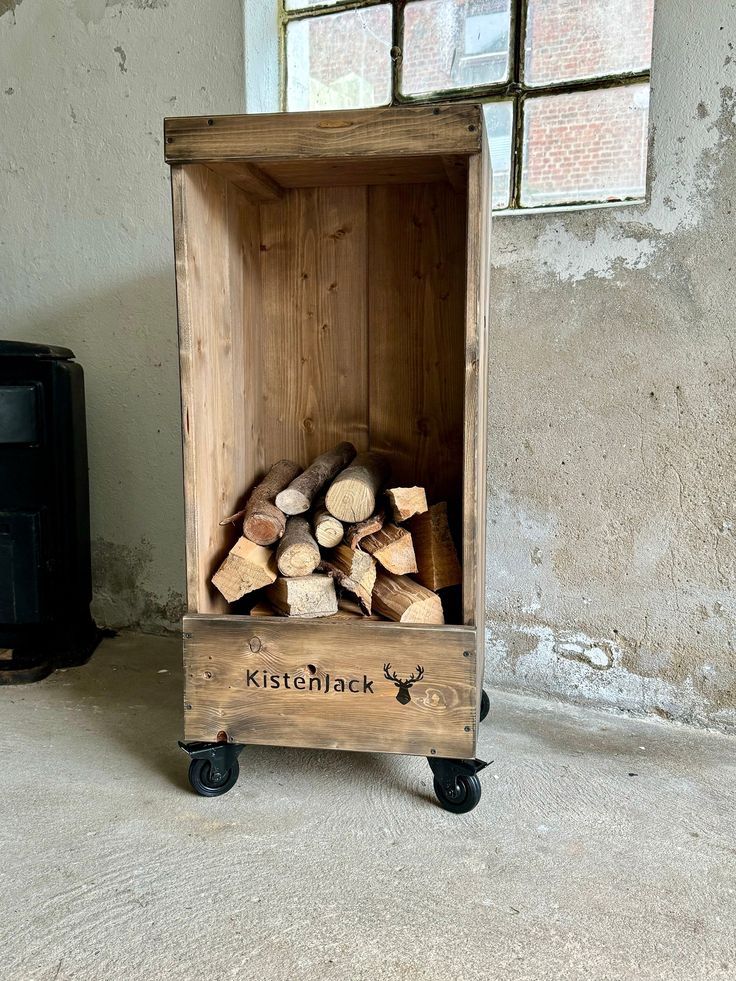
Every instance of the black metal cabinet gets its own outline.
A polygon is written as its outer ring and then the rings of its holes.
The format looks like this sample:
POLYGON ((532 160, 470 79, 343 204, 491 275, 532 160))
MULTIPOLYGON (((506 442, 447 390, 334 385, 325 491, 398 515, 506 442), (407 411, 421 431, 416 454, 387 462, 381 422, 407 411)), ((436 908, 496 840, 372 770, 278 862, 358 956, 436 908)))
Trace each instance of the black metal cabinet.
POLYGON ((37 676, 54 667, 84 663, 97 643, 97 630, 89 612, 91 589, 88 477, 83 370, 69 349, 11 341, 0 341, 0 648, 5 649, 0 674, 9 675, 13 670, 37 676))

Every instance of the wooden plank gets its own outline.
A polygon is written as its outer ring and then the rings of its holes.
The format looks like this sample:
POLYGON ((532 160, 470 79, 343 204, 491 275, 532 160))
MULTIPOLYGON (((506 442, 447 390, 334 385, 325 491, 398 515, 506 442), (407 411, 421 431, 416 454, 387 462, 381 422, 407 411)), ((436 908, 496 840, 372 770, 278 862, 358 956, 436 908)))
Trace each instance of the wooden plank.
POLYGON ((487 398, 488 353, 487 339, 490 297, 491 167, 488 139, 484 128, 481 154, 469 160, 467 244, 467 288, 465 366, 464 454, 463 527, 463 617, 465 623, 477 626, 479 642, 477 650, 479 677, 483 678, 484 647, 482 643, 485 605, 485 565, 487 398))
POLYGON ((209 582, 237 537, 231 528, 220 527, 216 515, 231 513, 254 475, 252 454, 239 433, 249 413, 245 395, 249 379, 243 368, 242 349, 243 330, 241 236, 242 209, 252 209, 241 192, 205 167, 173 168, 172 181, 181 378, 186 521, 188 609, 205 613, 227 609, 225 602, 209 582))
POLYGON ((221 730, 235 743, 275 745, 467 758, 475 755, 477 722, 476 659, 463 653, 475 650, 476 638, 473 628, 412 626, 375 622, 302 621, 271 618, 187 616, 184 621, 185 645, 185 740, 214 741, 221 730), (422 677, 409 688, 406 705, 396 699, 401 689, 383 673, 385 665, 405 681, 422 666, 422 677), (268 687, 255 684, 266 671, 268 687), (279 682, 279 688, 271 687, 272 674, 279 682))
POLYGON ((387 185, 369 188, 369 363, 371 448, 385 452, 391 461, 391 485, 425 486, 429 500, 446 500, 458 514, 462 491, 466 217, 464 199, 444 183, 399 187, 387 185))
MULTIPOLYGON (((262 171, 268 174, 282 186, 288 188, 314 186, 353 186, 389 183, 394 184, 436 182, 448 177, 442 158, 436 156, 375 158, 300 159, 280 161, 262 161, 259 165, 262 171)), ((467 171, 467 157, 453 158, 453 160, 463 160, 467 171)))
POLYGON ((250 396, 256 407, 255 433, 263 465, 280 457, 292 458, 305 467, 319 454, 348 439, 358 450, 367 449, 367 319, 366 296, 366 188, 317 188, 289 192, 282 201, 261 205, 261 234, 259 254, 262 314, 254 328, 258 330, 257 379, 250 396))
POLYGON ((339 157, 446 156, 475 154, 480 150, 481 108, 476 104, 445 104, 432 106, 289 113, 287 124, 282 113, 205 117, 185 117, 169 118, 164 121, 165 156, 168 163, 207 162, 244 159, 249 162, 314 157, 334 158, 339 157))
POLYGON ((269 200, 275 200, 284 195, 284 188, 271 176, 255 165, 245 162, 233 162, 211 163, 207 166, 243 191, 253 201, 269 200))

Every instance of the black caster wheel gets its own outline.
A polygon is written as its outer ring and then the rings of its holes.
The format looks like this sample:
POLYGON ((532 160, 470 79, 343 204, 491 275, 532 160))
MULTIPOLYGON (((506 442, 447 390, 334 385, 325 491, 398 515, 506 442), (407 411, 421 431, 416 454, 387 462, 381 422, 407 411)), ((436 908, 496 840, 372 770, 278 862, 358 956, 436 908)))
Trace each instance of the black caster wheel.
POLYGON ((239 765, 238 760, 234 759, 229 769, 219 773, 220 779, 212 780, 212 765, 210 759, 193 759, 190 764, 188 774, 190 783, 195 792, 201 796, 210 797, 218 796, 226 793, 236 784, 239 774, 239 765))
POLYGON ((454 785, 447 785, 435 776, 434 783, 434 789, 441 806, 446 810, 453 813, 467 813, 476 807, 481 797, 481 784, 477 775, 468 776, 460 775, 455 778, 454 785))
POLYGON ((481 698, 480 709, 480 715, 479 717, 481 722, 484 721, 488 714, 490 709, 490 700, 487 692, 483 689, 481 698))

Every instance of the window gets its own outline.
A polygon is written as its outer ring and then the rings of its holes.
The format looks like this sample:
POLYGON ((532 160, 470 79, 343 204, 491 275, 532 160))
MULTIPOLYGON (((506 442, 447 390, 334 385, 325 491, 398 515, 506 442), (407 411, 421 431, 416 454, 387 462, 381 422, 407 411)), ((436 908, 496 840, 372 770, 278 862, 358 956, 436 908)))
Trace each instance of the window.
POLYGON ((494 173, 493 209, 504 211, 644 200, 646 177, 650 58, 654 0, 318 0, 278 0, 282 9, 282 108, 289 110, 332 109, 470 99, 485 102, 494 173))

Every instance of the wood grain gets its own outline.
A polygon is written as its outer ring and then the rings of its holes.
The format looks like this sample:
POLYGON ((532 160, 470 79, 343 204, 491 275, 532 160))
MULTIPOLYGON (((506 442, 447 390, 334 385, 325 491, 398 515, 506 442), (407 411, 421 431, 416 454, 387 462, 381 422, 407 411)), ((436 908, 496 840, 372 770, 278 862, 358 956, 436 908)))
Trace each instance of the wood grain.
POLYGON ((475 630, 465 627, 419 627, 376 622, 299 621, 270 618, 187 616, 184 621, 185 645, 185 740, 214 741, 221 730, 235 743, 276 745, 468 758, 475 755, 477 722, 475 658, 463 654, 475 649, 475 630), (288 689, 255 688, 246 684, 248 670, 295 678, 319 678, 324 689, 327 676, 353 681, 360 693, 288 689), (407 678, 420 663, 425 676, 410 689, 411 701, 404 706, 396 700, 397 686, 383 676, 386 663, 401 677, 407 678), (364 675, 373 682, 373 694, 362 692, 364 675))
POLYGON ((291 113, 286 117, 282 114, 263 114, 205 117, 185 117, 169 118, 164 121, 165 156, 168 163, 224 161, 245 159, 249 162, 302 158, 350 158, 469 155, 478 153, 480 146, 480 107, 471 103, 439 106, 412 107, 291 113))

